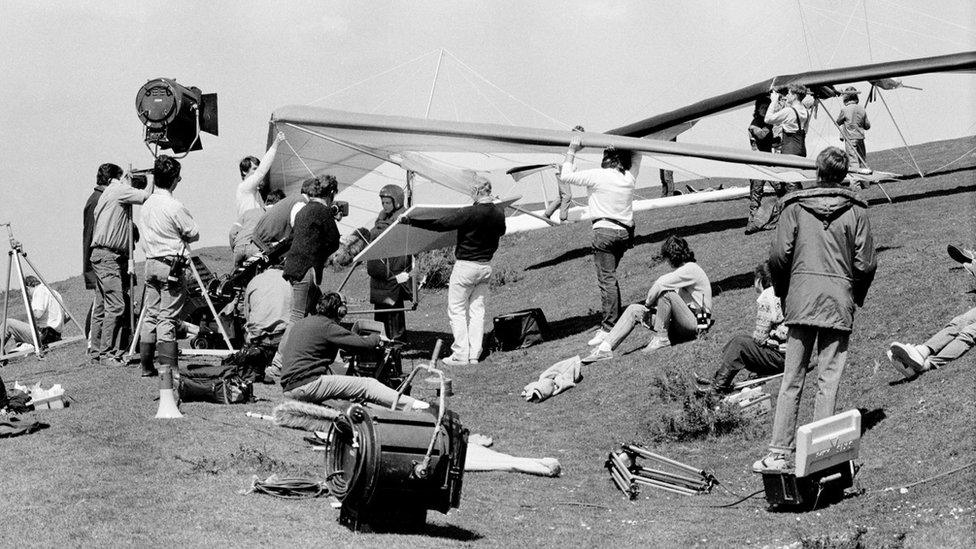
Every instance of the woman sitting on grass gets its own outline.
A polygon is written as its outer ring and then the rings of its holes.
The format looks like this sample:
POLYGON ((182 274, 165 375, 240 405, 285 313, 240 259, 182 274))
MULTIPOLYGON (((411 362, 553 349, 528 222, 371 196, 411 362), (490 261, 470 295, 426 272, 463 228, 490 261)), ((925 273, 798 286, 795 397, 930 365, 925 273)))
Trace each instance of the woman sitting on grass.
POLYGON ((658 278, 648 292, 645 302, 631 305, 625 310, 603 342, 581 361, 589 363, 613 358, 612 350, 624 340, 638 323, 642 323, 648 313, 653 312, 652 328, 654 335, 642 352, 649 353, 661 348, 696 339, 700 329, 699 317, 704 318, 702 328, 706 329, 710 324, 712 297, 710 282, 704 271, 695 261, 695 257, 684 238, 670 235, 662 245, 661 255, 675 270, 658 278))

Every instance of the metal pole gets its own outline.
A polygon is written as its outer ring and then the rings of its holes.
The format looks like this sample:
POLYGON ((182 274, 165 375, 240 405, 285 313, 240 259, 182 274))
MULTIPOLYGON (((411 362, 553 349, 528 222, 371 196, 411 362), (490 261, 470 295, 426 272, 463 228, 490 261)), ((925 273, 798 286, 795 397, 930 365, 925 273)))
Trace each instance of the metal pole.
POLYGON ((441 64, 443 57, 444 51, 445 50, 441 49, 439 54, 438 61, 436 66, 435 73, 432 83, 424 118, 426 119, 429 117, 429 113, 432 103, 432 102, 441 64))
POLYGON ((137 331, 133 333, 132 340, 129 350, 129 356, 135 356, 136 348, 140 341, 140 332, 146 316, 148 307, 148 304, 145 299, 145 290, 143 293, 141 313, 135 327, 137 331))
POLYGON ((31 333, 35 348, 35 353, 39 358, 42 356, 41 351, 40 339, 28 292, 23 273, 22 266, 20 262, 20 253, 18 250, 15 256, 17 275, 21 284, 22 299, 26 309, 26 315, 31 329, 31 333))
POLYGON ((13 250, 8 251, 8 265, 4 298, 4 304, 2 322, 2 330, 0 330, 0 355, 7 354, 4 347, 6 337, 10 286, 13 260, 13 250))
MULTIPOLYGON (((211 312, 215 322, 229 350, 234 348, 225 330, 218 314, 209 296, 207 289, 204 285, 191 256, 189 262, 192 273, 211 312)), ((190 252, 189 245, 185 245, 188 255, 190 252)))
POLYGON ((918 164, 904 136, 882 94, 879 87, 876 91, 891 119, 899 135, 902 140, 915 168, 921 177, 924 178, 925 176, 918 164))
POLYGON ((347 273, 345 277, 338 287, 336 288, 335 293, 340 293, 351 277, 355 271, 363 262, 356 262, 350 269, 347 273))

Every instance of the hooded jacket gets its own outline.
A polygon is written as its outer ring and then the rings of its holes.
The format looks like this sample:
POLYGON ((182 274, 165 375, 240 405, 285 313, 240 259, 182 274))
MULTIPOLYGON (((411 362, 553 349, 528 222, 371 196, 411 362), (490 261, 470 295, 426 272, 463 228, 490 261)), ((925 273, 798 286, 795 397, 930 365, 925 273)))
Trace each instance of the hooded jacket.
MULTIPOLYGON (((388 258, 380 260, 369 260, 366 264, 367 273, 370 277, 370 302, 376 304, 394 305, 411 298, 410 286, 406 284, 399 284, 394 280, 395 276, 401 273, 410 271, 412 266, 410 256, 388 258)), ((380 212, 376 220, 374 227, 370 232, 370 242, 384 231, 405 211, 404 202, 404 192, 399 186, 391 184, 383 187, 378 196, 392 199, 394 204, 394 210, 388 213, 384 210, 380 212)))
POLYGON ((791 193, 784 198, 784 206, 771 248, 769 264, 776 295, 783 299, 785 308, 785 325, 808 326, 834 329, 847 332, 852 330, 855 305, 862 306, 876 269, 875 251, 866 204, 850 190, 837 187, 822 187, 791 193))

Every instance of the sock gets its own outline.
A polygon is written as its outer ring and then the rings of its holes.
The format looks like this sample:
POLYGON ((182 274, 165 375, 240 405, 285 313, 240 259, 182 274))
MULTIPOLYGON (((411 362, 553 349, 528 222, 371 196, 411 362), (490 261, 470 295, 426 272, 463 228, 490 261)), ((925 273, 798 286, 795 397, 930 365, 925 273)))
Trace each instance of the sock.
POLYGON ((605 340, 599 344, 598 350, 601 352, 612 352, 612 348, 611 343, 605 340))
POLYGON ((919 353, 922 356, 923 360, 927 358, 932 354, 932 350, 925 345, 916 345, 915 348, 919 353))

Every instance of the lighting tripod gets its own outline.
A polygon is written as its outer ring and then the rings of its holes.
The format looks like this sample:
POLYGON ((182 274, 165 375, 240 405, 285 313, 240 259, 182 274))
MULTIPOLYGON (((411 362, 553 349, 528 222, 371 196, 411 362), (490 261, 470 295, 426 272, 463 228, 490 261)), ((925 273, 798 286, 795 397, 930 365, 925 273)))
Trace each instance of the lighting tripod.
MULTIPOLYGON (((34 348, 34 352, 40 359, 43 355, 40 334, 34 316, 21 260, 27 263, 31 270, 37 277, 42 285, 50 292, 64 313, 78 328, 82 335, 52 343, 50 347, 58 346, 73 342, 84 338, 85 330, 66 307, 58 294, 54 292, 36 267, 30 260, 21 243, 14 238, 12 231, 11 224, 7 222, 0 225, 5 226, 7 230, 10 248, 8 252, 8 265, 0 339, 6 339, 8 321, 8 313, 12 274, 15 267, 20 286, 22 298, 25 308, 34 348)), ((30 351, 24 351, 6 354, 4 349, 0 347, 0 360, 28 355, 30 351)))

